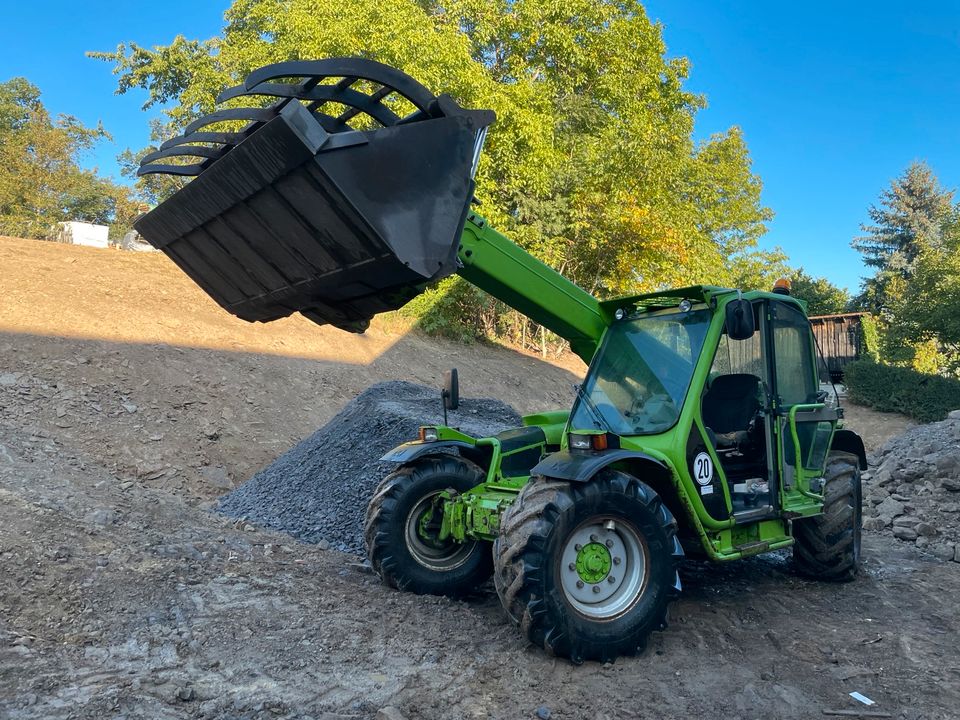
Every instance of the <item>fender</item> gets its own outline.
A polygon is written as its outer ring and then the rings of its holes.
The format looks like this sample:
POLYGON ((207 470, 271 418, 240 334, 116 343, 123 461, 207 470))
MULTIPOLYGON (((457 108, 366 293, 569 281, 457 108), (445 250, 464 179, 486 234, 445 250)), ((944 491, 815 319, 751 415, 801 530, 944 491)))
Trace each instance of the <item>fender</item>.
POLYGON ((381 457, 379 462, 402 464, 423 456, 436 453, 437 449, 457 448, 474 449, 475 445, 460 440, 438 440, 428 442, 412 441, 399 445, 381 457))
POLYGON ((860 470, 866 470, 868 466, 864 444, 861 438, 854 432, 850 430, 842 429, 836 431, 833 437, 831 445, 831 450, 846 452, 856 455, 859 459, 860 470))
POLYGON ((599 471, 616 462, 628 459, 642 459, 653 463, 660 467, 669 470, 663 462, 644 453, 625 449, 611 449, 606 451, 596 452, 582 452, 572 453, 568 451, 561 451, 553 453, 547 456, 531 470, 531 475, 542 475, 552 478, 577 482, 585 482, 591 480, 599 471))

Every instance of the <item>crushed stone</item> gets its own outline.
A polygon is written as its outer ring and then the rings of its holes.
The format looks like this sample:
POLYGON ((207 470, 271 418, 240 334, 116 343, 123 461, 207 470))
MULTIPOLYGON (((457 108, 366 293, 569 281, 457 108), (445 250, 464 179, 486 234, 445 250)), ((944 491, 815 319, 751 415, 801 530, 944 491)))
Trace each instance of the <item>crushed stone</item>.
POLYGON ((900 541, 916 545, 921 550, 942 560, 960 561, 960 412, 954 410, 946 420, 916 427, 890 440, 871 458, 872 472, 865 474, 863 480, 864 530, 891 534, 900 541))
MULTIPOLYGON (((396 467, 393 463, 380 463, 381 456, 397 445, 415 438, 420 425, 443 423, 442 408, 438 389, 401 381, 387 381, 371 386, 351 401, 328 423, 221 499, 214 509, 228 516, 287 533, 300 540, 316 544, 329 543, 330 548, 364 555, 363 522, 368 501, 381 480, 396 467)), ((458 410, 449 411, 448 424, 471 436, 484 437, 521 424, 520 416, 509 405, 494 399, 462 399, 458 410)))

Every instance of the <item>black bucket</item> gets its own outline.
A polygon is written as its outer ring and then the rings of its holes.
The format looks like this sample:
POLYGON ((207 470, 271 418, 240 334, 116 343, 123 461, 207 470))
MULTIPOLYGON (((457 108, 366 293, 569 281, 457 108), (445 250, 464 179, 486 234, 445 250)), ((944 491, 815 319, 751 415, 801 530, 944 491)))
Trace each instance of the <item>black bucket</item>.
POLYGON ((362 333, 373 315, 401 307, 433 281, 455 272, 458 241, 474 193, 473 173, 485 130, 493 120, 493 112, 464 110, 446 96, 435 97, 413 80, 391 68, 364 59, 283 63, 254 72, 243 87, 228 91, 220 98, 252 94, 282 98, 266 108, 224 110, 193 123, 184 135, 171 140, 143 161, 140 174, 157 172, 197 176, 186 186, 135 223, 143 238, 165 253, 225 309, 243 319, 266 322, 298 312, 315 321, 362 333), (400 118, 382 101, 392 94, 401 95, 417 109, 400 118), (250 121, 240 132, 205 132, 211 124, 237 118, 250 121), (353 130, 347 123, 362 113, 383 126, 373 130, 353 130), (160 159, 181 156, 199 158, 195 165, 162 165, 160 159), (323 111, 334 102, 348 109, 336 117, 323 111), (272 78, 305 78, 298 83, 271 83, 272 78), (368 95, 355 89, 360 80, 372 90, 368 95), (326 78, 342 78, 335 84, 323 84, 326 78))

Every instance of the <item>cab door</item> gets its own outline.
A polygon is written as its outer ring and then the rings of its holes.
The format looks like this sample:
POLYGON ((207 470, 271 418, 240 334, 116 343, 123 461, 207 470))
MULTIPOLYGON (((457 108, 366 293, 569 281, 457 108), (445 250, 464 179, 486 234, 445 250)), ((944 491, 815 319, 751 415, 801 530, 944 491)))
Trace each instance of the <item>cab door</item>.
POLYGON ((805 515, 819 513, 822 501, 822 479, 833 434, 839 418, 838 409, 828 407, 822 400, 816 363, 816 354, 809 321, 799 308, 788 302, 774 301, 769 304, 769 323, 773 365, 773 385, 776 440, 779 457, 781 506, 784 511, 805 515))

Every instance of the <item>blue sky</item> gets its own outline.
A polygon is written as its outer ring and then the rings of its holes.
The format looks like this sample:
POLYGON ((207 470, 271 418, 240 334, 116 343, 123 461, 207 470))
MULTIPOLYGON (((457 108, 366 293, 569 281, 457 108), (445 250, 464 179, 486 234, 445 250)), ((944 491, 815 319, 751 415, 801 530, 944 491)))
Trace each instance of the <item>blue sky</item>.
MULTIPOLYGON (((653 0, 644 3, 650 16, 662 22, 670 56, 687 56, 693 64, 688 88, 706 95, 709 107, 698 115, 697 134, 703 138, 737 124, 743 129, 757 170, 764 182, 764 202, 777 213, 763 244, 785 248, 792 263, 854 290, 864 272, 858 256, 848 245, 880 192, 912 159, 928 160, 948 188, 960 186, 960 2, 935 0, 915 4, 899 2, 809 3, 727 2, 703 0, 653 0)), ((52 111, 74 114, 89 125, 102 120, 115 142, 102 144, 86 161, 107 175, 117 175, 115 156, 126 147, 140 148, 147 143, 149 114, 141 111, 144 93, 115 96, 116 81, 108 64, 84 57, 86 50, 112 50, 119 42, 132 40, 146 46, 169 43, 176 34, 199 39, 218 34, 227 0, 167 0, 163 3, 39 0, 7 5, 0 31, 0 81, 22 74, 41 88, 44 101, 52 111)))

